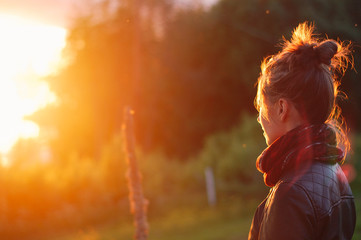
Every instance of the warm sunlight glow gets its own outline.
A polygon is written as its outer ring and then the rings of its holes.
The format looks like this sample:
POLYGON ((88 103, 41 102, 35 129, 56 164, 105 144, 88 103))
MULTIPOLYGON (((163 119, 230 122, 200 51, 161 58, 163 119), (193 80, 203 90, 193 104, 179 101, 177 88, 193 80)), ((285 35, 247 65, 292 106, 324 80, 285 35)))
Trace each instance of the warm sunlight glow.
POLYGON ((47 84, 40 79, 54 71, 60 59, 61 51, 65 45, 66 30, 58 27, 43 24, 13 16, 5 15, 0 15, 0 79, 0 152, 4 155, 19 138, 37 137, 39 134, 39 129, 37 125, 29 121, 23 120, 24 116, 29 115, 47 104, 55 101, 55 96, 50 91, 47 84))

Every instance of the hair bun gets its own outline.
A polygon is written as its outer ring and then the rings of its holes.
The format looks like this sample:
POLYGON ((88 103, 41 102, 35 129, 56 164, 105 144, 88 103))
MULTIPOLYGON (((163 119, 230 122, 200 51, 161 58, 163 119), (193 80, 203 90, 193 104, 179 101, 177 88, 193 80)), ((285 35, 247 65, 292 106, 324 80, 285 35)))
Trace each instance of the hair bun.
POLYGON ((334 56, 338 51, 338 43, 333 40, 326 40, 318 44, 314 49, 316 52, 321 63, 323 63, 327 65, 331 65, 331 61, 334 56))

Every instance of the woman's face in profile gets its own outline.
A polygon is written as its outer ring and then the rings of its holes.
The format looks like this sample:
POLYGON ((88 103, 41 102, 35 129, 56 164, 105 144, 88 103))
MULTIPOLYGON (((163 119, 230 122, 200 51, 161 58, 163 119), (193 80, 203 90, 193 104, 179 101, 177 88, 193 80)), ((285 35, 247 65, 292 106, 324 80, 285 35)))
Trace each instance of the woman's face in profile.
POLYGON ((281 137, 284 133, 283 129, 281 125, 281 122, 277 121, 277 111, 276 107, 272 104, 265 100, 265 101, 264 105, 260 107, 259 115, 257 119, 261 126, 263 131, 263 134, 265 138, 267 145, 271 145, 277 138, 281 137))

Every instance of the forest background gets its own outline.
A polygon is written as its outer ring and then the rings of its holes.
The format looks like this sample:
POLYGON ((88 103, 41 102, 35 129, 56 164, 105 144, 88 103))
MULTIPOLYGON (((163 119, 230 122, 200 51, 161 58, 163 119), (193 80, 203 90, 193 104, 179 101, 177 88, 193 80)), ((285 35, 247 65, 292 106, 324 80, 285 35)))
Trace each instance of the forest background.
MULTIPOLYGON (((253 101, 256 92, 255 85, 263 58, 280 50, 281 37, 289 38, 292 31, 300 22, 309 21, 315 24, 320 36, 352 42, 355 69, 349 69, 342 79, 341 89, 349 98, 339 102, 349 129, 352 150, 347 159, 345 171, 349 170, 351 184, 356 200, 359 220, 361 204, 361 81, 358 72, 361 68, 361 1, 354 0, 222 0, 209 7, 194 3, 186 7, 169 0, 111 0, 92 5, 87 12, 79 13, 72 23, 63 56, 68 61, 59 71, 45 79, 59 100, 55 104, 49 105, 28 118, 40 126, 42 134, 40 139, 20 140, 11 151, 11 166, 0 168, 0 239, 130 239, 133 233, 132 218, 129 209, 125 163, 121 130, 124 107, 130 105, 134 110, 137 156, 141 169, 145 196, 149 200, 148 215, 150 226, 149 239, 246 239, 252 215, 257 205, 266 195, 268 190, 255 166, 255 159, 265 147, 261 129, 257 122, 253 101), (217 194, 217 205, 208 207, 203 170, 210 166, 214 172, 217 194)), ((355 239, 361 239, 361 223, 358 219, 355 239)))

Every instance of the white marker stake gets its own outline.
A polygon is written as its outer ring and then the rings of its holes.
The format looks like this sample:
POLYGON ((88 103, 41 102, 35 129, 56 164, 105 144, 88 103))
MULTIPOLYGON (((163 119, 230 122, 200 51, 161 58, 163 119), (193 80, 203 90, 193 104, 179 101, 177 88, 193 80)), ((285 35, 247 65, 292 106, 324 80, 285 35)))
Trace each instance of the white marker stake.
POLYGON ((211 167, 208 166, 207 168, 206 166, 205 173, 206 187, 208 200, 209 206, 213 206, 212 207, 216 205, 216 200, 217 202, 216 195, 215 184, 214 175, 211 167))

